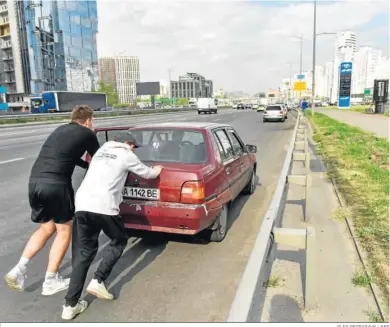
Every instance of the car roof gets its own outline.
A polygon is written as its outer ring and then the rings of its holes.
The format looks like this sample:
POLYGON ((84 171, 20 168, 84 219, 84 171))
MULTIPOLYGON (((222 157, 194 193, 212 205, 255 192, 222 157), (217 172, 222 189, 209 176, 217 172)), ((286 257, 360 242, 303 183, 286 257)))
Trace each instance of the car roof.
POLYGON ((209 129, 221 127, 231 127, 231 126, 227 124, 223 124, 207 122, 163 122, 165 123, 145 124, 132 126, 132 128, 138 128, 136 129, 147 128, 173 128, 184 129, 188 128, 193 129, 209 129))

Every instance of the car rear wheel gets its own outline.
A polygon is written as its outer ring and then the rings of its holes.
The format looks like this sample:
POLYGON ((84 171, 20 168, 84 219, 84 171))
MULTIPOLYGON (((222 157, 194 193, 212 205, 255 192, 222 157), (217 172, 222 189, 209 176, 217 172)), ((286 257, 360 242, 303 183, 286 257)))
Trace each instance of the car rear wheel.
POLYGON ((256 172, 254 168, 251 174, 250 178, 247 184, 243 190, 243 193, 247 195, 250 195, 254 193, 256 188, 256 172))
POLYGON ((222 207, 220 214, 217 216, 216 221, 216 229, 212 231, 211 235, 210 236, 210 241, 215 242, 221 242, 225 237, 227 233, 228 223, 228 208, 226 204, 222 207))

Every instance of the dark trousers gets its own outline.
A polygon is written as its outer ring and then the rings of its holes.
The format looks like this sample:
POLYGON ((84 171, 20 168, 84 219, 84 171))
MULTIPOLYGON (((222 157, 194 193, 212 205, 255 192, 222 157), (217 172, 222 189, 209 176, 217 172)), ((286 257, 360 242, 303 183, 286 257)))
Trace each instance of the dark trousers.
POLYGON ((72 250, 72 273, 69 288, 66 297, 66 304, 72 306, 76 305, 81 295, 90 265, 92 264, 98 250, 98 240, 100 232, 102 231, 112 240, 102 254, 103 258, 95 274, 95 278, 100 282, 105 281, 111 272, 114 266, 121 256, 127 244, 127 237, 125 228, 123 218, 119 216, 110 216, 88 212, 76 212, 73 223, 72 250))

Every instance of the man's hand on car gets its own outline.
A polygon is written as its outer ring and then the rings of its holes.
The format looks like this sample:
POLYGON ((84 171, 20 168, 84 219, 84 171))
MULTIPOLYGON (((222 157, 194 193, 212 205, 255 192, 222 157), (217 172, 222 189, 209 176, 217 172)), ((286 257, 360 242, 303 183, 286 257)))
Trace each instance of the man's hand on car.
POLYGON ((153 170, 156 172, 157 176, 160 175, 161 171, 163 168, 163 166, 159 165, 157 165, 153 167, 153 170))

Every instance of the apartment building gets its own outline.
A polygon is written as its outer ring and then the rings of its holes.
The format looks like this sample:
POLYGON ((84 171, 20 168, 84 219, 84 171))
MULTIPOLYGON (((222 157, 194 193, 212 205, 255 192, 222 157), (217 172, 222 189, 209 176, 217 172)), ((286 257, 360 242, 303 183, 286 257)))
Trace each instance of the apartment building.
POLYGON ((28 74, 25 63, 27 56, 28 46, 26 42, 26 31, 24 22, 23 7, 23 1, 15 1, 10 0, 6 1, 0 1, 0 84, 7 92, 7 100, 12 103, 21 103, 27 101, 26 96, 30 91, 28 80, 26 78, 28 74))
POLYGON ((105 57, 99 58, 99 79, 105 83, 112 85, 118 94, 119 102, 128 104, 132 103, 136 98, 136 83, 140 81, 139 57, 133 56, 116 56, 114 57, 105 57))
POLYGON ((199 74, 195 73, 186 73, 185 75, 179 76, 179 81, 170 81, 171 98, 207 98, 213 96, 213 80, 208 80, 203 76, 199 74))

